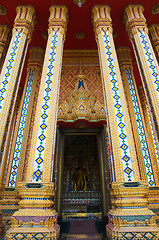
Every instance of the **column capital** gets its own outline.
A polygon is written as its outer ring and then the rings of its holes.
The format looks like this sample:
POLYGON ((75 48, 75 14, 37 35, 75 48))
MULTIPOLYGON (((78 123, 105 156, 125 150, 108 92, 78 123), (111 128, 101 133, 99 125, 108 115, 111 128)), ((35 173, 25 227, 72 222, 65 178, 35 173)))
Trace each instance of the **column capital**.
POLYGON ((104 30, 105 31, 109 29, 112 33, 112 22, 111 24, 112 20, 110 14, 111 8, 107 5, 97 5, 93 7, 92 12, 92 19, 94 27, 94 30, 97 36, 101 31, 102 30, 104 30))
POLYGON ((6 51, 7 49, 7 45, 9 44, 6 44, 10 42, 9 41, 11 34, 11 30, 9 26, 5 25, 0 25, 0 53, 1 55, 4 50, 6 51))
POLYGON ((148 33, 147 25, 146 24, 146 20, 143 13, 144 9, 145 8, 141 5, 136 5, 138 4, 133 5, 129 4, 125 9, 123 19, 126 26, 126 29, 129 35, 130 39, 132 39, 132 35, 136 33, 138 29, 139 30, 144 30, 148 33))
POLYGON ((29 54, 30 54, 29 57, 28 64, 28 68, 26 69, 35 68, 40 68, 42 64, 44 56, 44 52, 45 52, 43 48, 39 47, 32 47, 31 49, 30 47, 29 54))
POLYGON ((36 16, 34 7, 33 7, 29 5, 18 5, 16 9, 17 14, 14 22, 13 29, 13 33, 16 30, 20 30, 25 29, 25 33, 28 37, 28 39, 30 39, 32 35, 33 29, 34 31, 34 26, 36 23, 36 16))
POLYGON ((149 31, 152 41, 152 45, 153 43, 154 49, 155 47, 158 52, 159 47, 159 24, 153 24, 149 26, 148 27, 149 31))
POLYGON ((130 51, 131 51, 129 47, 127 46, 121 46, 123 47, 118 47, 117 51, 118 59, 121 69, 124 65, 124 67, 132 67, 132 61, 130 51))
POLYGON ((52 32, 53 30, 58 31, 60 30, 62 34, 64 34, 65 35, 67 27, 68 17, 68 8, 65 6, 51 6, 49 10, 50 12, 49 24, 48 33, 52 32))

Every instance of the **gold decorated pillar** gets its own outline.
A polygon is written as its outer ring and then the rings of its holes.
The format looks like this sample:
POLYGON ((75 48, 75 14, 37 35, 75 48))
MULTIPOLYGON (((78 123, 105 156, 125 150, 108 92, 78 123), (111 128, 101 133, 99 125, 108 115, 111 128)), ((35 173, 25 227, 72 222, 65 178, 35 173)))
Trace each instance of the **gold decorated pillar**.
MULTIPOLYGON (((148 223, 150 224, 152 218, 155 214, 147 208, 147 200, 146 195, 148 191, 148 185, 145 181, 141 181, 139 171, 135 146, 126 99, 121 76, 113 39, 113 32, 110 14, 110 6, 95 6, 93 9, 93 19, 94 27, 98 48, 103 84, 106 108, 107 110, 107 122, 109 129, 109 136, 112 152, 115 180, 114 178, 110 189, 112 208, 108 213, 109 223, 106 228, 108 237, 112 239, 117 239, 128 238, 128 236, 135 239, 137 232, 142 236, 143 227, 144 225, 144 234, 150 231, 144 219, 148 219, 148 223)), ((154 227, 155 234, 157 234, 156 228, 154 227)))
POLYGON ((135 141, 137 152, 138 161, 140 168, 141 179, 147 181, 150 187, 153 186, 159 185, 159 177, 158 173, 159 169, 158 170, 157 155, 153 154, 151 144, 149 141, 149 137, 147 131, 144 119, 144 117, 137 89, 136 83, 134 78, 132 62, 130 54, 130 50, 129 47, 119 47, 117 51, 118 55, 119 62, 122 75, 123 83, 125 92, 128 102, 129 109, 132 125, 135 141))
POLYGON ((158 60, 159 62, 159 24, 153 24, 148 27, 151 41, 152 43, 152 45, 156 54, 158 60))
POLYGON ((151 110, 151 115, 153 122, 153 123, 157 137, 159 138, 159 68, 158 63, 148 35, 148 29, 146 23, 146 21, 143 14, 144 9, 142 5, 129 5, 125 8, 124 17, 124 21, 126 25, 126 29, 128 32, 130 40, 132 44, 138 65, 139 68, 144 89, 149 106, 151 110))
POLYGON ((0 148, 2 152, 4 146, 10 118, 12 118, 12 113, 14 109, 20 80, 28 44, 31 38, 32 30, 33 32, 36 17, 35 16, 35 9, 31 6, 18 6, 16 9, 17 14, 15 19, 12 33, 12 37, 1 73, 0 80, 0 130, 1 128, 0 135, 0 148))
POLYGON ((3 64, 4 58, 6 54, 8 47, 9 42, 11 34, 11 31, 9 26, 5 25, 0 25, 0 69, 1 69, 3 64))
POLYGON ((28 135, 33 103, 36 87, 37 81, 40 77, 39 74, 42 67, 43 56, 44 54, 44 50, 40 48, 31 48, 30 53, 27 71, 27 75, 23 92, 21 103, 19 108, 18 117, 11 146, 6 180, 4 184, 5 171, 7 164, 8 157, 8 153, 9 152, 5 151, 5 156, 3 157, 2 168, 3 170, 0 175, 0 181, 5 187, 1 195, 2 199, 0 201, 1 206, 0 207, 4 214, 3 219, 7 224, 11 215, 14 211, 18 209, 18 204, 19 198, 17 190, 15 188, 17 183, 22 180, 23 169, 26 150, 28 135))
MULTIPOLYGON (((150 146, 153 156, 153 162, 155 159, 154 167, 153 165, 154 170, 157 174, 159 177, 159 169, 158 171, 159 165, 159 152, 158 143, 156 137, 156 136, 153 125, 152 123, 146 98, 142 85, 138 85, 138 90, 142 108, 147 132, 150 146), (156 164, 156 157, 157 159, 157 167, 156 164)), ((150 187, 149 190, 148 198, 149 208, 153 210, 153 212, 157 213, 159 216, 159 193, 158 188, 159 184, 157 183, 155 187, 150 187)))
POLYGON ((57 113, 58 107, 58 99, 60 83, 61 67, 62 63, 63 47, 67 21, 67 15, 68 9, 64 6, 52 6, 50 9, 50 13, 48 34, 48 38, 44 61, 41 80, 34 125, 33 128, 33 134, 31 142, 30 153, 26 173, 26 182, 22 182, 18 184, 19 195, 23 198, 19 203, 21 209, 13 214, 12 219, 12 228, 6 232, 6 239, 15 238, 18 236, 34 239, 40 238, 51 239, 58 239, 60 228, 57 223, 57 212, 52 208, 53 203, 52 199, 55 193, 54 187, 54 183, 52 182, 54 154, 56 134, 57 113))

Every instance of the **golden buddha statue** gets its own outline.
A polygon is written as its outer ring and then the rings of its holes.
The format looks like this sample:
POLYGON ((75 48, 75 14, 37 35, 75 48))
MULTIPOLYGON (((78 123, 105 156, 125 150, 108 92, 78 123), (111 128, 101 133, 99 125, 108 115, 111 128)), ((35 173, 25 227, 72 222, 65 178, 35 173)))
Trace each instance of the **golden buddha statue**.
POLYGON ((87 172, 86 168, 83 167, 83 162, 79 160, 78 163, 78 164, 77 168, 74 169, 73 176, 73 181, 74 191, 87 191, 87 172))

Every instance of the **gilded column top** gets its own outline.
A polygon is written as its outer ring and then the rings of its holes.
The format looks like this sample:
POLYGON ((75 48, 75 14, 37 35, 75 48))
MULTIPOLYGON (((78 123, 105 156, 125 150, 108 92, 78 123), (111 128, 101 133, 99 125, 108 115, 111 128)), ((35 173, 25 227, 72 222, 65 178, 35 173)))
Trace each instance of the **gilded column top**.
POLYGON ((13 31, 18 30, 20 30, 24 28, 29 31, 26 31, 26 36, 27 34, 29 39, 30 39, 33 31, 34 31, 34 27, 36 23, 36 16, 34 7, 29 5, 18 5, 16 9, 17 14, 14 22, 13 31))
POLYGON ((60 29, 63 35, 64 34, 65 36, 66 30, 68 19, 68 8, 65 6, 51 6, 49 10, 50 11, 49 26, 48 33, 49 33, 53 30, 58 31, 60 29))
POLYGON ((117 51, 118 59, 120 66, 120 67, 125 66, 123 67, 128 66, 128 67, 132 66, 132 61, 130 53, 130 48, 128 46, 124 46, 122 47, 118 47, 117 51))
POLYGON ((9 26, 5 25, 0 25, 0 53, 4 52, 2 51, 6 52, 7 50, 8 45, 10 38, 11 34, 11 30, 9 26))
POLYGON ((44 55, 45 52, 43 48, 39 47, 32 47, 31 49, 30 47, 29 54, 30 52, 28 63, 28 69, 31 67, 41 67, 42 63, 43 63, 44 55))
POLYGON ((97 5, 93 7, 92 12, 92 17, 94 28, 94 30, 98 35, 101 29, 106 30, 109 28, 112 32, 112 22, 111 24, 112 20, 110 14, 111 8, 107 5, 97 5))
POLYGON ((135 5, 131 4, 127 6, 124 11, 123 19, 126 26, 126 29, 131 39, 131 34, 134 34, 136 31, 136 29, 143 29, 147 31, 148 32, 147 26, 146 24, 146 20, 143 13, 144 9, 145 8, 141 5, 133 4, 135 5))
POLYGON ((148 27, 149 31, 152 37, 153 41, 159 41, 159 24, 153 24, 149 26, 148 27))
POLYGON ((8 37, 11 31, 10 27, 6 25, 0 25, 0 41, 6 42, 8 39, 8 37))

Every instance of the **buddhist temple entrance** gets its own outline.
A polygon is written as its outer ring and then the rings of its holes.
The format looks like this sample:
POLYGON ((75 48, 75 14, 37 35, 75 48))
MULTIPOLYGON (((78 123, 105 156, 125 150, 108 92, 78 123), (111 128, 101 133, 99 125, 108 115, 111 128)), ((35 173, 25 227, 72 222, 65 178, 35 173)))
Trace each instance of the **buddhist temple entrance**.
POLYGON ((59 144, 57 162, 58 160, 57 173, 57 196, 58 200, 56 205, 58 214, 63 217, 86 217, 92 215, 97 216, 101 218, 104 212, 104 205, 106 205, 103 195, 102 189, 105 187, 105 183, 102 178, 103 174, 102 173, 103 169, 101 169, 101 162, 103 162, 103 155, 99 153, 100 144, 99 143, 100 138, 99 131, 93 130, 94 131, 82 130, 74 131, 70 132, 60 132, 59 137, 59 144))

